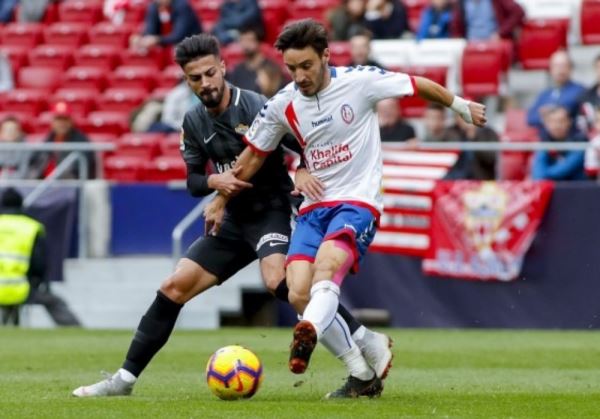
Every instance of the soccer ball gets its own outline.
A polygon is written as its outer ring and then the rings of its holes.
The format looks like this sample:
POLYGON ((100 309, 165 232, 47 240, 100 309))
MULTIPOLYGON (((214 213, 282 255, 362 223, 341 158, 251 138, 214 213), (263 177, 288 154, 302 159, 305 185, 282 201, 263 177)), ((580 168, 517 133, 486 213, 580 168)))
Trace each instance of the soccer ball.
POLYGON ((224 400, 234 400, 242 398, 250 398, 256 393, 263 379, 263 370, 261 362, 257 356, 250 350, 241 346, 235 345, 230 345, 219 349, 211 356, 207 364, 206 371, 206 378, 209 389, 218 397, 224 400))

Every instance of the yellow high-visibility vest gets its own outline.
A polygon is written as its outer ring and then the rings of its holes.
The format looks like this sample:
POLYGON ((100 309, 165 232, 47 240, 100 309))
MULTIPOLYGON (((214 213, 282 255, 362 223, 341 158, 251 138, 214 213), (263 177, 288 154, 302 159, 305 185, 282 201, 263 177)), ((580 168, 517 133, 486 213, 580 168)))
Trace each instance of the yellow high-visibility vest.
POLYGON ((0 305, 18 305, 24 303, 29 294, 30 286, 27 276, 30 264, 30 260, 36 236, 45 230, 42 224, 25 215, 15 214, 0 214, 0 305))

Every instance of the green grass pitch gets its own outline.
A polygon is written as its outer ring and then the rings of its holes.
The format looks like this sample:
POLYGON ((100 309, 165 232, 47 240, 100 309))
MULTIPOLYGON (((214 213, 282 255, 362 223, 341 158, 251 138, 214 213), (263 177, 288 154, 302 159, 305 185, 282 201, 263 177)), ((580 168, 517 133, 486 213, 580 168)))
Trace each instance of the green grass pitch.
POLYGON ((224 329, 216 331, 176 332, 139 381, 132 396, 103 399, 75 399, 69 395, 75 387, 97 381, 101 370, 113 371, 119 367, 133 332, 70 330, 25 330, 0 328, 0 418, 301 418, 393 418, 408 417, 553 418, 600 417, 600 333, 594 332, 408 330, 387 330, 395 341, 395 362, 381 398, 371 400, 323 401, 321 396, 343 384, 345 369, 323 349, 318 349, 307 373, 301 377, 289 373, 286 364, 291 333, 290 329, 224 329), (263 361, 265 372, 264 384, 255 397, 249 400, 229 402, 219 400, 210 393, 204 382, 204 368, 209 355, 219 347, 237 342, 255 351, 263 361))

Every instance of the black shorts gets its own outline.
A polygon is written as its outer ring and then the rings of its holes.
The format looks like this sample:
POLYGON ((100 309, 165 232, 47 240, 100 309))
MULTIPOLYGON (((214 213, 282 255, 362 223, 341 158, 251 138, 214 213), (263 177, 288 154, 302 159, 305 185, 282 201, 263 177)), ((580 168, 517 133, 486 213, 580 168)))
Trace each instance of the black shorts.
POLYGON ((255 217, 242 220, 226 215, 220 230, 217 236, 205 236, 198 239, 188 248, 185 257, 194 261, 209 272, 217 276, 219 282, 223 282, 256 259, 262 259, 272 254, 287 254, 289 246, 291 231, 291 212, 272 210, 263 212, 255 217))

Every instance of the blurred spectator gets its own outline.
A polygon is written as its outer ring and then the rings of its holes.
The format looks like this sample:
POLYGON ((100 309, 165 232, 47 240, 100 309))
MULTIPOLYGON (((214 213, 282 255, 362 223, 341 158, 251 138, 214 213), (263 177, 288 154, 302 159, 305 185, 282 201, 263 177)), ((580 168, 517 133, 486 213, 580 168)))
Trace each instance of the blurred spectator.
POLYGON ((383 66, 370 58, 371 48, 371 34, 367 29, 359 31, 350 38, 350 51, 352 62, 348 65, 353 66, 375 66, 383 69, 383 66))
MULTIPOLYGON (((160 121, 153 123, 148 130, 150 132, 159 132, 168 133, 181 131, 184 117, 186 112, 193 106, 199 102, 199 100, 189 87, 185 81, 182 81, 167 94, 163 103, 160 121)), ((137 128, 135 132, 139 132, 137 128)))
POLYGON ((12 90, 14 87, 14 83, 12 67, 10 62, 8 58, 0 51, 0 93, 6 92, 12 90))
POLYGON ((18 3, 18 0, 0 0, 0 23, 7 23, 13 20, 15 9, 18 3))
POLYGON ((154 0, 148 7, 146 14, 144 29, 142 34, 135 34, 130 37, 130 47, 135 49, 146 50, 156 46, 164 46, 175 45, 186 37, 202 32, 201 22, 188 2, 188 0, 154 0))
MULTIPOLYGON (((52 114, 51 130, 44 141, 50 143, 88 143, 89 141, 86 135, 77 129, 74 125, 68 104, 64 102, 57 102, 51 110, 52 114)), ((70 153, 68 152, 39 152, 34 157, 33 166, 37 173, 37 178, 44 178, 49 175, 64 158, 70 153)), ((94 153, 90 152, 85 153, 88 165, 88 178, 95 178, 95 158, 94 153)), ((79 170, 76 164, 71 170, 66 172, 62 177, 65 178, 78 178, 79 170)))
POLYGON ((586 125, 588 130, 594 130, 594 124, 597 122, 596 117, 597 113, 594 111, 600 107, 600 55, 598 55, 595 60, 596 83, 587 90, 585 91, 580 99, 582 112, 585 118, 586 125))
POLYGON ((585 170, 588 176, 595 177, 600 179, 600 107, 595 110, 596 115, 595 118, 595 135, 590 141, 590 147, 586 150, 585 155, 585 162, 584 164, 585 170))
POLYGON ((257 70, 257 75, 256 82, 259 87, 260 91, 265 97, 270 98, 285 86, 286 82, 284 75, 280 67, 276 64, 266 59, 257 70))
POLYGON ((256 81, 257 77, 257 70, 263 62, 267 61, 261 50, 261 35, 258 29, 252 27, 248 27, 240 30, 239 44, 244 54, 245 60, 236 65, 232 71, 228 74, 227 79, 234 85, 243 89, 251 90, 260 93, 260 89, 256 81))
POLYGON ((423 141, 428 142, 434 142, 449 141, 448 136, 449 132, 446 126, 446 110, 444 106, 434 103, 430 103, 425 110, 423 120, 425 132, 424 133, 423 141))
POLYGON ((503 39, 514 40, 516 30, 522 25, 525 15, 525 13, 521 6, 514 0, 457 0, 454 7, 454 13, 451 25, 453 35, 457 37, 467 38, 469 40, 496 40, 503 39))
MULTIPOLYGON (((31 156, 31 152, 23 150, 14 150, 10 151, 3 151, 0 154, 0 179, 5 178, 10 178, 23 179, 28 178, 28 169, 31 156)), ((15 118, 9 116, 0 123, 0 143, 21 143, 25 141, 25 135, 19 121, 15 118)))
POLYGON ((416 138, 414 128, 400 117, 399 112, 398 100, 395 98, 387 98, 378 102, 376 107, 378 115, 381 139, 382 142, 391 141, 416 141, 416 138))
POLYGON ((364 30, 365 26, 364 16, 366 8, 366 0, 343 0, 342 4, 329 12, 327 18, 331 27, 331 36, 333 41, 346 41, 350 39, 352 35, 359 31, 364 30))
MULTIPOLYGON (((461 178, 475 180, 492 180, 496 178, 496 167, 497 155, 495 151, 462 151, 458 160, 452 170, 461 172, 461 178)), ((453 134, 458 141, 477 142, 499 142, 498 134, 491 127, 477 127, 474 125, 466 123, 461 117, 455 118, 456 123, 453 134)))
POLYGON ((368 0, 365 15, 366 26, 372 33, 374 39, 396 39, 401 37, 405 32, 410 31, 408 20, 408 15, 405 6, 398 0, 368 0))
POLYGON ((579 100, 585 90, 583 86, 571 80, 572 68, 572 61, 566 51, 557 51, 551 56, 549 70, 552 86, 541 92, 529 110, 527 120, 529 125, 537 128, 541 131, 545 130, 542 118, 542 114, 546 108, 554 106, 560 106, 566 108, 570 116, 574 121, 580 111, 579 100))
POLYGON ((221 6, 219 19, 213 29, 213 34, 218 38, 221 43, 225 45, 232 42, 237 41, 240 35, 240 28, 246 28, 251 27, 255 28, 258 33, 258 38, 261 39, 264 33, 264 29, 261 11, 257 0, 225 0, 221 6))
POLYGON ((453 13, 453 8, 450 0, 430 0, 430 5, 424 9, 421 15, 419 28, 416 36, 417 40, 446 38, 450 37, 450 29, 453 13))
MULTIPOLYGON (((584 168, 584 151, 537 151, 534 156, 532 171, 532 179, 537 180, 545 179, 548 180, 581 180, 586 179, 584 168)), ((585 142, 588 140, 581 132, 577 131, 567 109, 558 105, 545 109, 543 117, 545 131, 542 135, 542 141, 567 142, 585 142)))
POLYGON ((19 14, 18 18, 20 22, 39 22, 43 19, 50 0, 19 0, 19 14))

